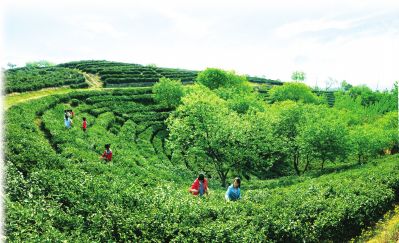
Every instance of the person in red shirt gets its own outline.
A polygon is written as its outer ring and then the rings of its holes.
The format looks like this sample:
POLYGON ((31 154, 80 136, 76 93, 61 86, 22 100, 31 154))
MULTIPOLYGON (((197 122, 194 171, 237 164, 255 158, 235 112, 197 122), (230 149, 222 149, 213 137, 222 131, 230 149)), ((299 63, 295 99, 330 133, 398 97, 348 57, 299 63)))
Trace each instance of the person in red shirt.
POLYGON ((191 186, 189 190, 189 192, 195 195, 203 196, 204 194, 208 195, 208 182, 203 173, 200 173, 191 186))
POLYGON ((86 117, 83 117, 83 121, 82 128, 84 132, 86 132, 87 126, 87 124, 86 117))
POLYGON ((104 161, 108 162, 112 160, 112 150, 110 148, 110 144, 105 144, 105 149, 106 149, 100 158, 101 159, 106 160, 104 161))

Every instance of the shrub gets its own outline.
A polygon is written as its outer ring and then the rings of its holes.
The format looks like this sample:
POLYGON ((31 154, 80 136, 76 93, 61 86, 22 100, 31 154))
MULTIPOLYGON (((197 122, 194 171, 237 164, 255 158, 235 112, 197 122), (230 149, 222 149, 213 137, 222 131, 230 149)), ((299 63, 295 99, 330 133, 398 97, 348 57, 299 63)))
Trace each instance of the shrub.
POLYGON ((159 103, 165 105, 172 107, 176 107, 180 102, 181 98, 182 97, 184 93, 182 84, 180 80, 173 80, 166 78, 161 78, 160 81, 153 86, 154 99, 159 103))

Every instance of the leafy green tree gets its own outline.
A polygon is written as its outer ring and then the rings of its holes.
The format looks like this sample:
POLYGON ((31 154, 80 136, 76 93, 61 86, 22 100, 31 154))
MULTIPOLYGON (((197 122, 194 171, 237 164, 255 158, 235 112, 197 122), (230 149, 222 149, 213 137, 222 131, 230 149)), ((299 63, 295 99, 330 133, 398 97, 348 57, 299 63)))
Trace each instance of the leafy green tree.
POLYGON ((323 106, 309 106, 307 111, 305 112, 306 120, 305 124, 301 126, 298 141, 301 147, 303 154, 306 158, 306 165, 304 170, 306 171, 311 160, 316 159, 321 162, 321 169, 323 169, 326 161, 335 162, 339 157, 343 160, 346 158, 349 152, 348 135, 348 130, 345 121, 339 117, 337 112, 330 108, 323 106))
POLYGON ((286 82, 288 83, 285 83, 281 86, 274 86, 269 92, 269 98, 273 104, 273 102, 289 100, 296 101, 301 101, 305 103, 312 103, 317 104, 321 102, 321 100, 318 96, 314 94, 310 88, 306 85, 302 83, 292 83, 286 82))
POLYGON ((153 87, 153 91, 155 100, 159 103, 170 106, 171 107, 175 107, 180 103, 181 99, 181 98, 184 94, 184 89, 182 84, 180 80, 174 80, 167 78, 162 77, 164 78, 160 78, 160 81, 156 83, 153 87))
POLYGON ((278 147, 284 160, 289 161, 298 176, 301 174, 301 150, 298 140, 300 130, 299 129, 301 125, 304 121, 304 113, 303 104, 298 103, 291 101, 286 101, 273 104, 269 109, 270 114, 276 114, 276 116, 273 120, 273 135, 280 143, 278 147))
POLYGON ((306 74, 302 71, 294 71, 291 76, 291 78, 292 80, 297 82, 300 81, 304 81, 306 77, 306 74))
POLYGON ((352 85, 345 80, 344 79, 341 83, 341 85, 340 90, 343 91, 348 91, 354 86, 352 85))
POLYGON ((240 85, 246 82, 247 81, 245 76, 236 75, 234 72, 230 71, 225 71, 220 69, 214 68, 208 68, 198 74, 196 81, 201 84, 205 85, 207 87, 212 90, 215 89, 222 87, 230 87, 240 85))
POLYGON ((251 86, 246 82, 241 85, 232 87, 222 87, 214 91, 220 97, 227 101, 227 104, 230 110, 235 111, 240 114, 244 114, 251 110, 255 110, 260 111, 264 110, 264 102, 259 98, 257 93, 253 91, 251 86))
POLYGON ((365 123, 370 123, 376 119, 380 116, 378 113, 377 109, 373 109, 369 107, 362 106, 362 99, 360 96, 353 98, 347 93, 340 91, 334 93, 335 99, 334 108, 338 109, 344 112, 345 116, 348 120, 348 125, 359 125, 365 123))
MULTIPOLYGON (((203 167, 213 166, 219 177, 223 186, 225 186, 228 173, 231 172, 242 173, 247 170, 249 171, 253 168, 255 163, 259 166, 262 162, 264 167, 271 167, 271 161, 260 162, 261 158, 265 158, 267 146, 261 146, 260 139, 266 136, 271 141, 272 137, 270 132, 265 134, 259 131, 260 127, 255 127, 252 123, 254 117, 249 115, 244 117, 239 116, 236 112, 229 110, 227 102, 219 97, 214 93, 204 86, 197 85, 190 90, 188 95, 184 96, 182 100, 183 104, 177 107, 176 111, 168 118, 167 122, 170 133, 169 136, 169 145, 172 150, 182 154, 186 160, 188 156, 195 157, 199 157, 202 159, 203 167)), ((198 161, 186 161, 186 164, 199 163, 198 161)), ((262 131, 268 131, 265 127, 262 131)))
POLYGON ((340 111, 332 110, 325 105, 321 105, 297 103, 292 101, 286 101, 272 104, 268 111, 276 117, 271 118, 274 137, 277 148, 280 151, 276 157, 277 161, 282 158, 290 163, 293 169, 298 176, 308 170, 311 163, 316 160, 321 162, 322 169, 326 161, 336 161, 338 158, 345 159, 349 151, 347 140, 348 138, 348 131, 346 125, 346 120, 339 118, 340 111))
POLYGON ((230 143, 228 139, 229 127, 226 118, 228 118, 228 110, 225 102, 210 91, 203 87, 199 87, 183 98, 183 105, 179 106, 174 114, 170 116, 167 122, 170 131, 169 140, 171 149, 181 152, 186 156, 191 153, 203 157, 202 164, 212 164, 217 172, 223 184, 225 184, 227 176, 232 164, 226 162, 226 154, 229 150, 223 145, 230 143))
POLYGON ((243 116, 242 115, 243 121, 240 126, 243 124, 247 124, 243 130, 246 140, 242 147, 247 154, 243 161, 248 164, 240 167, 246 170, 241 173, 245 175, 246 171, 256 175, 260 178, 266 178, 271 168, 275 164, 283 161, 284 155, 281 151, 282 143, 280 139, 273 134, 273 126, 276 116, 267 111, 260 111, 252 110, 243 116))
POLYGON ((379 153, 381 151, 389 145, 389 138, 386 137, 386 135, 381 128, 375 126, 370 124, 363 124, 365 125, 354 126, 350 131, 350 141, 352 145, 353 150, 353 154, 357 157, 359 163, 363 163, 367 162, 371 158, 376 157, 379 153))
POLYGON ((397 84, 396 82, 393 89, 389 91, 387 90, 381 92, 379 91, 374 92, 374 101, 373 103, 368 105, 372 110, 380 114, 383 114, 392 111, 397 111, 398 109, 398 93, 397 84))
POLYGON ((381 133, 382 144, 385 144, 385 147, 383 149, 391 150, 394 147, 399 145, 399 130, 398 117, 398 113, 397 111, 393 111, 385 114, 375 121, 372 125, 380 129, 381 133))
POLYGON ((361 101, 361 104, 364 106, 368 106, 377 102, 377 97, 376 93, 378 92, 373 92, 370 88, 365 85, 361 85, 357 86, 353 86, 352 88, 350 88, 348 92, 349 96, 355 99, 359 97, 360 97, 361 101))

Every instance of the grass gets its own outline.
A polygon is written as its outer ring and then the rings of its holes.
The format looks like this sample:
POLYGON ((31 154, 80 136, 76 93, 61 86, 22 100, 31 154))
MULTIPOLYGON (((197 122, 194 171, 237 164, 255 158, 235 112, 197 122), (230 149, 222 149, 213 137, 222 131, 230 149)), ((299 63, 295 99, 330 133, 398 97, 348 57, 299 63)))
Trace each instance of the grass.
POLYGON ((351 242, 359 242, 378 243, 399 242, 399 203, 394 209, 390 211, 385 214, 383 219, 382 219, 373 227, 366 230, 357 238, 352 240, 351 242))
POLYGON ((102 88, 103 87, 103 83, 101 81, 99 76, 97 75, 87 73, 80 71, 84 76, 85 78, 87 83, 89 83, 90 87, 94 89, 98 88, 102 88))
POLYGON ((68 87, 62 87, 58 88, 53 88, 43 89, 38 91, 34 91, 19 93, 14 93, 10 94, 5 97, 5 110, 6 110, 12 106, 29 100, 40 98, 45 96, 59 94, 63 94, 68 93, 74 90, 68 87))
MULTIPOLYGON (((42 89, 37 91, 33 91, 18 93, 14 93, 6 95, 5 102, 5 110, 16 104, 35 99, 50 95, 63 94, 68 93, 74 91, 81 90, 83 89, 73 89, 69 87, 64 86, 62 87, 55 87, 42 89)), ((102 89, 102 83, 98 75, 89 74, 87 73, 81 72, 90 86, 91 87, 87 89, 102 89)))

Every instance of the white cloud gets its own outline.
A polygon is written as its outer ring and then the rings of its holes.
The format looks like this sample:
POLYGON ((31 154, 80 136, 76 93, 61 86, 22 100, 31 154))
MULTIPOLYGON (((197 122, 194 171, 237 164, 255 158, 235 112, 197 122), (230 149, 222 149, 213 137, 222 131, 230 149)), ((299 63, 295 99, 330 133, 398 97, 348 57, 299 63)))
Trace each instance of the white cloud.
POLYGON ((209 20, 196 18, 170 8, 166 8, 162 9, 159 9, 158 12, 171 20, 173 24, 173 28, 176 33, 177 34, 192 38, 202 38, 208 35, 211 24, 209 20))
POLYGON ((245 2, 239 1, 127 1, 115 0, 111 3, 107 1, 7 1, 7 15, 5 38, 6 62, 24 63, 33 60, 68 61, 86 59, 105 59, 146 64, 151 63, 167 67, 176 67, 199 70, 208 67, 218 67, 228 69, 234 69, 239 73, 254 75, 264 75, 269 78, 289 80, 293 70, 302 70, 307 74, 309 84, 318 80, 318 85, 329 77, 350 82, 354 84, 364 82, 373 87, 384 82, 389 84, 399 79, 394 57, 399 56, 398 39, 399 20, 394 13, 399 6, 395 1, 349 1, 339 0, 321 4, 317 1, 270 1, 250 0, 245 2))
POLYGON ((298 21, 290 23, 283 25, 275 30, 275 36, 282 38, 290 38, 294 37, 299 34, 309 32, 313 32, 331 29, 346 29, 352 27, 355 21, 338 20, 320 19, 314 20, 308 20, 298 21))
POLYGON ((110 36, 114 38, 122 38, 126 36, 126 34, 116 30, 114 26, 110 23, 99 21, 88 21, 83 23, 82 22, 82 27, 89 32, 94 34, 99 35, 110 36))

